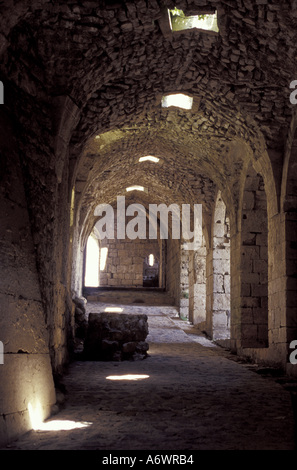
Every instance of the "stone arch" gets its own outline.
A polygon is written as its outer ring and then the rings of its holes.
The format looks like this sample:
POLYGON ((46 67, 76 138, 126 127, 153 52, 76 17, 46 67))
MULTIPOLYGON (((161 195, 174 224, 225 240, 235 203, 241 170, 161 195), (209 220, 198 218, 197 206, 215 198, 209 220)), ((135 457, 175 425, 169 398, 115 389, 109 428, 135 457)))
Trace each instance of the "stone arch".
POLYGON ((241 282, 240 289, 241 333, 241 346, 244 348, 262 348, 268 346, 268 232, 267 201, 263 177, 250 165, 247 171, 242 202, 241 237, 240 252, 240 262, 241 282))

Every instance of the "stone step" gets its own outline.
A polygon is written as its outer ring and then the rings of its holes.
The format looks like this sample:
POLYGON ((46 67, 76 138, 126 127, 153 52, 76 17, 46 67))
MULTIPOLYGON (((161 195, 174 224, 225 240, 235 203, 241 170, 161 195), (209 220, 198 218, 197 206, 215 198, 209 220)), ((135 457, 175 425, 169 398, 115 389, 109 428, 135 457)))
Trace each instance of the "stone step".
POLYGON ((167 293, 162 291, 154 290, 132 290, 103 290, 87 293, 85 296, 88 302, 98 302, 118 304, 153 305, 165 305, 174 306, 175 304, 174 299, 167 293))

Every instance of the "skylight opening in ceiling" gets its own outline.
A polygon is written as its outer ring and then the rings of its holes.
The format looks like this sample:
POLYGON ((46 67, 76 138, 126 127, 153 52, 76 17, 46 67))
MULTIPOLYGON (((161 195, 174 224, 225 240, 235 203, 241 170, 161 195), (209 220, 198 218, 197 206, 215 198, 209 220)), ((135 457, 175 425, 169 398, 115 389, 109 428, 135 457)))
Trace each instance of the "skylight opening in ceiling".
POLYGON ((145 188, 143 186, 133 185, 135 186, 127 187, 126 190, 128 192, 136 190, 139 191, 144 191, 145 188))
POLYGON ((157 163, 159 162, 159 158, 149 155, 145 156, 139 158, 139 162, 151 161, 152 162, 157 163))
POLYGON ((186 30, 193 29, 197 29, 214 32, 218 33, 219 31, 217 20, 217 11, 213 14, 200 14, 192 16, 185 16, 184 12, 176 8, 172 9, 174 10, 169 10, 170 16, 170 25, 173 32, 186 30))
POLYGON ((176 107, 188 110, 191 110, 193 105, 193 98, 187 95, 180 93, 175 94, 165 95, 162 99, 162 107, 166 108, 169 107, 176 107))

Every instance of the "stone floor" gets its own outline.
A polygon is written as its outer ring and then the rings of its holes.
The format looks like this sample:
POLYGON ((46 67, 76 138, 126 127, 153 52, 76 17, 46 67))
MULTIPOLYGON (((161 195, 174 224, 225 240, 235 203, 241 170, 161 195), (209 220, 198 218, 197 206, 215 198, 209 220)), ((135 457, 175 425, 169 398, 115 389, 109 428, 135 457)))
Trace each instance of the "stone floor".
MULTIPOLYGON (((14 450, 158 450, 162 451, 211 450, 295 450, 294 435, 294 420, 291 395, 284 385, 271 374, 262 374, 259 367, 246 363, 208 340, 189 324, 178 319, 174 308, 169 306, 157 307, 122 305, 124 311, 148 314, 150 331, 148 339, 150 346, 148 359, 131 362, 73 362, 63 380, 66 389, 64 407, 45 424, 43 430, 31 431, 7 448, 14 450), (67 430, 45 430, 46 426, 62 424, 74 424, 81 427, 67 430)), ((94 311, 102 309, 104 304, 90 302, 87 309, 94 311)))

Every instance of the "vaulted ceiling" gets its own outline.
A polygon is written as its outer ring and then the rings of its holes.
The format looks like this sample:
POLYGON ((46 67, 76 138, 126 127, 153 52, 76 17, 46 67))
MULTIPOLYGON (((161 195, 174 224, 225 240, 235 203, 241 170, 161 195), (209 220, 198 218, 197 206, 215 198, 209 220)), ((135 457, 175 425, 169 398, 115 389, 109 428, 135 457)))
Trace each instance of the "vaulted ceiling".
MULTIPOLYGON (((230 206, 237 204, 242 173, 250 160, 259 158, 266 149, 283 152, 292 115, 289 85, 296 77, 297 8, 292 1, 256 0, 208 0, 159 1, 155 0, 58 2, 40 1, 5 2, 0 8, 0 47, 1 55, 0 76, 11 95, 7 99, 27 137, 29 145, 44 156, 34 163, 46 177, 46 186, 51 184, 51 172, 57 165, 50 160, 49 141, 55 127, 51 115, 52 104, 56 96, 68 96, 77 109, 77 122, 69 141, 70 159, 73 163, 71 176, 76 192, 82 223, 98 203, 111 202, 131 184, 142 184, 149 190, 139 198, 145 202, 201 202, 209 211, 219 188, 230 206), (175 5, 189 15, 216 9, 218 15, 219 33, 215 34, 195 30, 173 33, 166 30, 166 13, 175 5), (195 98, 195 108, 191 111, 161 107, 161 96, 171 92, 186 92, 195 98), (149 154, 161 157, 161 163, 138 163, 138 157, 149 154)), ((34 160, 34 150, 27 158, 34 160)))

